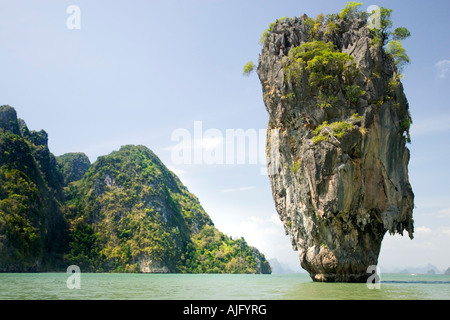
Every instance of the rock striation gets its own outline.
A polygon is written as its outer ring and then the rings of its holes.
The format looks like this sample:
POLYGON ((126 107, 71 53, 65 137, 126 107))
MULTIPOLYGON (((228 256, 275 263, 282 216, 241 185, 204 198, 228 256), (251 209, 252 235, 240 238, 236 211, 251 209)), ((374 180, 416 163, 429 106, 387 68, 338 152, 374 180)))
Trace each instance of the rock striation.
POLYGON ((403 234, 406 230, 413 239, 413 221, 412 216, 414 195, 408 179, 408 165, 410 154, 408 149, 410 117, 408 104, 394 59, 377 43, 364 18, 344 19, 336 18, 330 23, 311 23, 312 19, 305 16, 280 20, 273 24, 264 42, 257 70, 263 90, 264 101, 269 117, 267 136, 267 162, 273 197, 277 211, 291 240, 293 248, 299 252, 301 266, 308 271, 314 281, 365 282, 368 276, 367 269, 370 265, 376 265, 383 238, 386 232, 403 234))

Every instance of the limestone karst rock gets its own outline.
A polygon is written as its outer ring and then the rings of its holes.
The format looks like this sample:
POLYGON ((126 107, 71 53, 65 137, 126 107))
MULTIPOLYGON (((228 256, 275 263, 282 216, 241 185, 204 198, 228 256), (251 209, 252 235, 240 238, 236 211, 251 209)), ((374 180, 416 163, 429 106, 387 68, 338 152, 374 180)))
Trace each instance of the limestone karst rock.
POLYGON ((413 221, 412 216, 414 195, 408 179, 408 165, 410 154, 406 144, 409 139, 409 126, 411 122, 408 105, 394 59, 377 43, 364 18, 342 19, 336 17, 332 23, 311 23, 312 19, 305 16, 278 20, 266 34, 257 70, 263 90, 264 101, 269 117, 267 136, 267 163, 273 197, 277 211, 291 240, 293 248, 298 251, 301 265, 315 281, 364 282, 368 279, 367 267, 377 264, 382 241, 386 232, 402 234, 406 230, 413 239, 413 221))
POLYGON ((67 226, 63 212, 59 204, 62 200, 62 181, 55 167, 55 159, 49 150, 46 131, 30 131, 24 121, 18 118, 15 109, 8 105, 0 105, 0 272, 26 272, 47 271, 61 267, 62 259, 67 242, 66 232, 67 226))

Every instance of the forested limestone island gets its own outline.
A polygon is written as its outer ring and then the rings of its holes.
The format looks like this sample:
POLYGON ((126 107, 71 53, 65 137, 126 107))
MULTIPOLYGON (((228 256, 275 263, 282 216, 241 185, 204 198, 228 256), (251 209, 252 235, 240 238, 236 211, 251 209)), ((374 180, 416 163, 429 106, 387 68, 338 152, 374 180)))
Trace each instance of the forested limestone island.
POLYGON ((4 104, 0 109, 0 272, 26 272, 65 271, 69 265, 78 265, 83 272, 202 273, 271 273, 271 267, 261 252, 247 244, 243 238, 233 239, 218 230, 202 207, 199 201, 161 161, 151 150, 144 146, 124 146, 108 155, 100 157, 92 164, 84 153, 71 153, 56 157, 49 151, 46 131, 30 131, 23 120, 17 118, 16 109, 4 104))
MULTIPOLYGON (((410 60, 401 42, 411 35, 405 27, 393 28, 390 9, 380 8, 368 13, 360 10, 362 3, 349 2, 340 13, 323 15, 312 18, 305 16, 277 19, 263 34, 260 41, 262 49, 256 70, 262 86, 264 102, 269 115, 267 135, 267 162, 273 197, 277 211, 291 240, 293 248, 299 252, 301 266, 308 271, 314 281, 343 282, 365 282, 371 274, 367 269, 377 264, 382 240, 386 232, 403 234, 405 230, 413 238, 413 221, 412 217, 414 196, 408 177, 409 151, 406 144, 411 142, 409 131, 412 120, 401 81, 403 68, 410 60)), ((244 67, 244 76, 255 70, 255 64, 249 62, 244 67)))

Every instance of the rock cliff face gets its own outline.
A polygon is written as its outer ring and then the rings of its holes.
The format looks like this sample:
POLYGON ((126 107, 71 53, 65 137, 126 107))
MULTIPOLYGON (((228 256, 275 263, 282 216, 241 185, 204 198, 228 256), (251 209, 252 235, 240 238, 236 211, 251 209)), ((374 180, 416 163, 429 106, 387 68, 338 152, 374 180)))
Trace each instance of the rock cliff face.
POLYGON ((89 158, 83 153, 67 153, 56 158, 57 167, 63 178, 64 182, 64 186, 68 186, 72 182, 74 182, 82 179, 84 175, 89 169, 91 165, 89 158))
POLYGON ((185 273, 270 273, 270 267, 263 254, 242 240, 232 240, 215 228, 212 221, 197 199, 151 150, 144 146, 126 145, 106 156, 99 157, 84 175, 82 179, 69 185, 70 193, 66 199, 70 210, 67 215, 70 225, 71 249, 66 256, 84 270, 97 271, 160 273, 180 272, 185 273), (78 230, 83 230, 81 237, 78 230))
POLYGON ((59 204, 62 199, 62 180, 55 166, 55 157, 49 152, 46 132, 42 130, 38 132, 29 130, 23 120, 17 118, 16 111, 11 106, 3 105, 0 109, 0 272, 23 272, 46 271, 61 267, 62 258, 67 242, 66 232, 67 225, 62 211, 59 204))
POLYGON ((362 17, 349 20, 336 18, 332 23, 311 24, 311 20, 306 16, 281 20, 272 25, 263 46, 257 71, 263 88, 264 100, 269 116, 267 147, 267 160, 273 197, 278 213, 291 240, 293 248, 299 252, 301 266, 310 273, 314 281, 366 282, 368 266, 377 264, 381 243, 386 232, 402 234, 406 230, 413 239, 413 194, 408 178, 409 151, 406 146, 409 136, 410 117, 407 102, 394 60, 375 40, 362 17))
POLYGON ((99 158, 91 165, 88 157, 82 153, 70 153, 55 157, 48 148, 48 137, 45 131, 30 131, 23 120, 19 119, 13 107, 0 105, 0 272, 26 272, 63 271, 70 265, 77 265, 84 272, 203 273, 270 273, 271 269, 263 254, 251 246, 243 239, 233 239, 218 230, 198 200, 149 148, 143 146, 123 146, 120 150, 99 158))

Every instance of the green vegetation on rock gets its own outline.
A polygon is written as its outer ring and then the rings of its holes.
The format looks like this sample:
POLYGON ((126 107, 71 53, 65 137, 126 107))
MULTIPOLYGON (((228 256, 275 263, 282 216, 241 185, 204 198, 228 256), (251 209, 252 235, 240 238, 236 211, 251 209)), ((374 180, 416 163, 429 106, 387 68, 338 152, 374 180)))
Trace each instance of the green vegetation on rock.
POLYGON ((408 102, 400 81, 402 68, 409 60, 400 42, 411 35, 406 28, 397 28, 392 32, 391 10, 372 6, 376 13, 360 12, 360 2, 349 2, 340 13, 319 15, 314 19, 304 14, 273 25, 260 53, 257 71, 262 88, 264 102, 269 118, 266 151, 271 150, 269 164, 277 160, 277 173, 269 176, 275 205, 286 232, 290 237, 293 248, 299 252, 301 266, 309 272, 313 281, 346 282, 365 282, 367 278, 367 265, 376 264, 384 233, 409 233, 411 239, 414 231, 412 215, 414 204, 414 195, 406 173, 410 155, 406 145, 409 140, 410 115, 408 102), (280 133, 275 140, 269 134, 276 130, 280 133), (380 219, 374 212, 390 219, 380 219))
POLYGON ((403 46, 402 41, 410 37, 411 35, 410 31, 404 27, 399 27, 392 31, 393 23, 391 19, 392 9, 381 7, 378 13, 376 12, 372 12, 373 15, 378 15, 377 19, 379 20, 379 26, 374 25, 371 29, 373 37, 372 43, 386 48, 386 52, 392 57, 400 72, 403 70, 404 66, 410 62, 409 56, 406 54, 406 50, 403 46))
POLYGON ((344 91, 351 102, 357 102, 357 99, 365 94, 365 91, 359 86, 352 82, 357 73, 357 69, 352 57, 345 53, 339 51, 333 43, 314 40, 303 44, 290 50, 288 55, 283 60, 284 69, 287 81, 292 83, 296 86, 301 86, 308 89, 308 94, 319 97, 318 107, 332 107, 338 100, 335 94, 342 90, 344 91))
POLYGON ((406 49, 404 49, 400 40, 393 40, 388 43, 388 44, 386 48, 386 52, 392 56, 396 65, 400 72, 401 72, 406 64, 410 63, 410 59, 408 55, 406 53, 406 49))
POLYGON ((359 8, 364 4, 360 2, 347 2, 345 6, 341 12, 340 11, 339 17, 342 19, 353 19, 358 16, 362 14, 361 13, 359 10, 359 8))
POLYGON ((243 74, 244 76, 248 76, 253 72, 255 68, 255 64, 251 61, 247 62, 244 66, 243 70, 243 74))
POLYGON ((315 135, 312 139, 313 142, 317 144, 321 141, 328 141, 328 137, 332 136, 338 139, 340 139, 348 132, 354 129, 354 125, 350 122, 346 121, 340 121, 329 123, 325 121, 314 130, 314 135, 315 135))
POLYGON ((272 33, 273 29, 277 22, 281 22, 289 18, 287 17, 282 17, 271 23, 270 24, 268 28, 263 33, 259 41, 259 44, 262 45, 267 42, 271 33, 272 33))
POLYGON ((150 149, 144 146, 124 146, 108 155, 100 157, 91 165, 87 156, 81 153, 72 153, 54 157, 48 150, 47 135, 44 131, 36 132, 28 130, 24 122, 17 117, 14 109, 8 106, 0 106, 0 271, 63 271, 70 264, 78 265, 84 272, 148 272, 219 273, 270 273, 270 267, 262 254, 242 239, 234 240, 217 230, 197 199, 150 149))
POLYGON ((63 177, 65 186, 72 182, 80 180, 88 170, 91 164, 89 158, 83 153, 69 153, 56 157, 57 167, 59 171, 63 177))
POLYGON ((92 166, 81 181, 71 184, 68 200, 70 211, 71 249, 67 257, 71 262, 84 261, 87 269, 94 271, 137 272, 147 267, 158 272, 247 273, 261 272, 256 266, 256 259, 251 250, 239 250, 238 242, 230 239, 217 230, 195 196, 191 194, 175 175, 166 168, 156 155, 144 146, 124 146, 118 151, 99 158, 92 166), (232 260, 237 259, 239 254, 243 256, 242 264, 234 264, 232 260), (227 250, 223 247, 222 240, 232 249, 227 250), (93 255, 95 260, 82 260, 93 255))
POLYGON ((66 226, 61 208, 59 204, 62 199, 62 180, 55 167, 55 161, 47 146, 47 134, 43 131, 37 132, 29 131, 24 122, 17 119, 16 111, 12 107, 5 105, 0 107, 0 272, 28 271, 47 270, 53 267, 59 267, 66 244, 66 226))
POLYGON ((188 247, 187 253, 184 257, 185 263, 182 269, 183 272, 204 273, 270 273, 271 271, 269 263, 264 258, 255 248, 249 246, 243 238, 234 240, 219 231, 211 225, 206 225, 201 231, 192 238, 192 242, 188 247))

